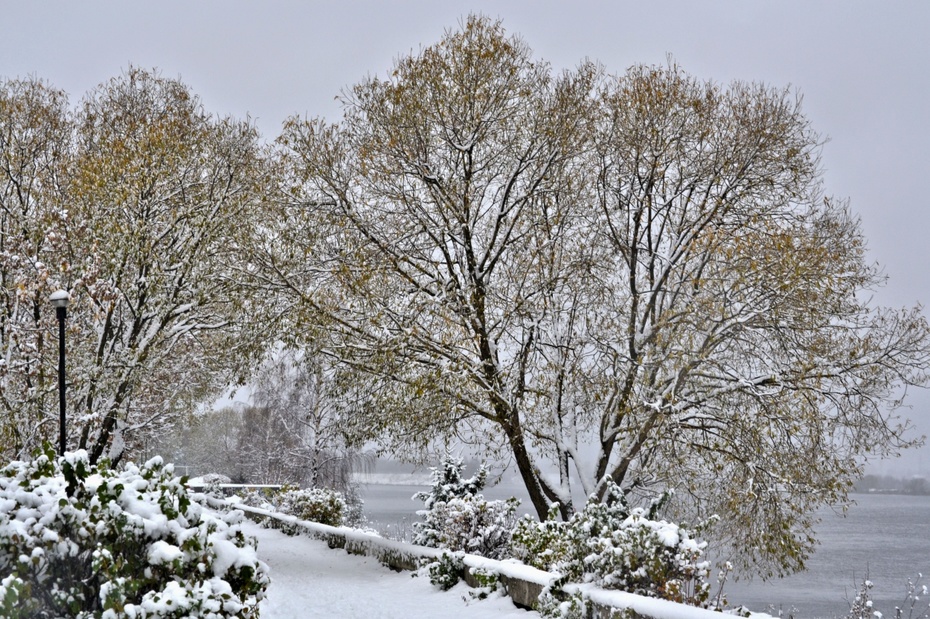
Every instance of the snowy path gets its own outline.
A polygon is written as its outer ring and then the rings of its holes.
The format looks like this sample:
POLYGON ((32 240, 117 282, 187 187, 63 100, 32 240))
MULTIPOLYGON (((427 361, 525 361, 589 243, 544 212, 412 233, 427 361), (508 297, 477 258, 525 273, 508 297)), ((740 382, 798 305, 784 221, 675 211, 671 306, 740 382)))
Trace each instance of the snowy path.
POLYGON ((243 526, 246 533, 258 537, 258 556, 270 566, 272 582, 261 606, 262 619, 304 619, 320 617, 346 619, 434 619, 447 617, 458 619, 537 619, 539 613, 517 609, 508 598, 497 597, 481 601, 470 600, 467 593, 468 589, 462 584, 448 592, 441 592, 423 578, 413 578, 409 572, 392 572, 372 558, 350 555, 340 550, 330 550, 324 542, 303 537, 293 537, 246 522, 243 526))

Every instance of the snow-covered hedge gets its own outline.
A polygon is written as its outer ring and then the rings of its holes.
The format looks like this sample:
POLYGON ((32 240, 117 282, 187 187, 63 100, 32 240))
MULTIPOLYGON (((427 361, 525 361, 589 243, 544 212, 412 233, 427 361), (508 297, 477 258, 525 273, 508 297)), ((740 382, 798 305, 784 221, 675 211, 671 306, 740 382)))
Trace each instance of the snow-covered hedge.
POLYGON ((86 452, 81 451, 59 458, 49 448, 29 462, 13 462, 0 471, 0 616, 10 619, 47 618, 114 619, 199 617, 213 619, 258 617, 257 606, 269 582, 266 566, 257 559, 254 539, 245 537, 238 526, 242 518, 241 511, 213 517, 191 502, 181 479, 174 477, 172 467, 155 458, 140 467, 130 464, 120 471, 89 465, 86 452))
MULTIPOLYGON (((334 490, 321 488, 300 489, 296 488, 289 488, 275 496, 276 510, 282 513, 295 516, 299 519, 315 522, 332 526, 341 526, 344 522, 344 515, 346 511, 346 504, 342 494, 334 490)), ((285 528, 282 530, 292 535, 297 532, 285 528)))
POLYGON ((688 528, 656 519, 657 505, 649 510, 628 507, 619 488, 611 486, 611 501, 605 503, 593 498, 567 522, 555 521, 555 509, 547 521, 540 523, 529 517, 520 520, 513 534, 514 555, 529 565, 562 574, 561 583, 593 583, 601 587, 701 606, 706 604, 710 594, 708 580, 710 565, 703 558, 705 543, 696 541, 688 528))
MULTIPOLYGON (((346 525, 347 503, 342 493, 331 489, 321 488, 302 489, 294 486, 284 486, 281 490, 274 492, 259 491, 245 494, 241 499, 242 504, 295 517, 301 520, 309 521, 336 527, 346 525)), ((301 531, 295 525, 284 523, 272 518, 264 518, 258 522, 269 528, 276 528, 289 535, 296 535, 301 531)))
POLYGON ((425 546, 475 554, 494 559, 501 559, 509 556, 511 532, 517 521, 515 514, 520 502, 514 498, 503 501, 487 501, 478 492, 483 488, 487 473, 483 465, 473 478, 461 479, 463 465, 462 460, 447 456, 440 467, 432 470, 432 486, 430 491, 418 493, 413 497, 423 501, 426 509, 416 512, 425 520, 413 524, 415 534, 413 543, 425 546))

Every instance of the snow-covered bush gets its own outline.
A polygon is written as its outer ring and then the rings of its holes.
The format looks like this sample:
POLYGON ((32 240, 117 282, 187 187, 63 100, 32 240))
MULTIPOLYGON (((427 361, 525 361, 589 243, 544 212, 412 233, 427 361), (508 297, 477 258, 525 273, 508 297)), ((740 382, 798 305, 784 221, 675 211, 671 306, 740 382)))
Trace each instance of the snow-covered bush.
MULTIPOLYGON (((463 552, 457 551, 455 552, 444 552, 437 560, 431 561, 426 560, 422 562, 416 576, 427 576, 432 584, 444 591, 451 589, 462 580, 466 572, 463 552)), ((468 594, 472 599, 479 600, 486 599, 492 594, 503 589, 499 575, 496 571, 485 568, 471 568, 468 570, 470 577, 469 581, 470 586, 468 594)))
POLYGON ((527 515, 518 520, 512 532, 511 550, 513 555, 518 558, 524 563, 542 570, 550 570, 555 565, 565 561, 570 557, 572 549, 568 531, 570 523, 558 520, 559 514, 559 504, 552 504, 546 520, 540 522, 531 516, 527 515))
POLYGON ((654 504, 650 510, 628 507, 619 488, 612 485, 608 503, 591 498, 585 507, 566 522, 555 522, 553 512, 547 522, 539 523, 528 517, 520 520, 513 533, 513 552, 516 557, 533 566, 561 573, 561 582, 591 582, 599 586, 696 605, 704 605, 709 597, 709 563, 703 560, 704 543, 697 542, 687 528, 655 518, 660 504, 654 504))
POLYGON ((333 526, 342 526, 346 507, 346 503, 341 493, 330 489, 316 488, 303 489, 295 488, 289 488, 276 495, 275 500, 277 511, 305 520, 333 526))
POLYGON ((520 503, 518 499, 512 498, 505 500, 487 501, 480 495, 451 499, 447 502, 434 503, 432 510, 417 512, 425 517, 425 521, 414 525, 423 525, 417 532, 414 543, 439 548, 445 548, 455 551, 462 551, 494 559, 502 559, 509 556, 511 532, 517 521, 515 513, 520 503))
POLYGON ((215 473, 208 473, 195 480, 188 480, 188 486, 195 489, 200 485, 204 493, 213 497, 221 499, 225 498, 225 494, 221 486, 225 484, 232 484, 232 479, 226 475, 215 473))
MULTIPOLYGON (((560 591, 553 591, 551 587, 544 590, 539 599, 535 608, 542 617, 556 619, 588 619, 589 615, 586 600, 581 593, 566 594, 560 591)), ((610 617, 624 617, 623 611, 619 611, 615 609, 610 611, 610 617)))
POLYGON ((213 619, 258 617, 258 604, 268 584, 267 567, 257 559, 254 540, 240 531, 241 511, 213 517, 190 500, 182 480, 172 476, 172 467, 155 458, 140 467, 129 463, 121 472, 90 464, 83 450, 58 459, 50 447, 30 461, 10 463, 0 473, 0 609, 3 617, 21 619, 38 617, 123 619, 200 617, 213 619))
POLYGON ((486 568, 475 567, 470 569, 470 574, 472 587, 468 594, 474 599, 486 599, 492 594, 499 591, 503 591, 504 587, 501 581, 500 574, 494 570, 486 568))
POLYGON ((461 475, 463 465, 460 459, 447 457, 440 468, 432 470, 432 487, 430 491, 418 493, 413 498, 424 501, 426 509, 416 512, 425 520, 413 524, 415 533, 413 543, 426 546, 476 554, 495 559, 502 559, 509 555, 511 532, 516 523, 516 512, 520 500, 513 498, 502 501, 487 501, 478 493, 484 486, 487 472, 483 464, 474 478, 462 480, 461 475))
MULTIPOLYGON (((348 511, 346 501, 341 493, 334 490, 317 488, 303 489, 292 486, 285 486, 275 493, 264 490, 247 493, 241 499, 243 504, 293 516, 299 519, 334 526, 341 526, 345 524, 345 516, 348 511)), ((266 527, 277 528, 289 535, 296 535, 299 531, 299 527, 281 522, 273 518, 266 518, 259 523, 266 527)))
POLYGON ((459 552, 444 552, 438 560, 424 563, 420 569, 420 573, 426 573, 433 585, 445 591, 451 589, 460 581, 465 568, 463 558, 463 553, 459 552))
POLYGON ((236 498, 241 505, 258 508, 270 511, 275 511, 276 507, 273 499, 279 490, 266 488, 259 488, 257 489, 250 489, 243 492, 241 491, 237 493, 236 498))
POLYGON ((462 498, 476 495, 485 487, 488 471, 483 462, 473 478, 461 479, 464 466, 463 460, 447 454, 441 463, 440 467, 431 468, 431 487, 429 491, 416 493, 413 498, 424 502, 425 510, 430 510, 436 503, 449 501, 454 498, 462 498))
POLYGON ((361 494, 359 485, 356 483, 349 483, 343 493, 345 504, 343 516, 343 525, 358 528, 367 528, 367 520, 364 509, 364 500, 361 494))

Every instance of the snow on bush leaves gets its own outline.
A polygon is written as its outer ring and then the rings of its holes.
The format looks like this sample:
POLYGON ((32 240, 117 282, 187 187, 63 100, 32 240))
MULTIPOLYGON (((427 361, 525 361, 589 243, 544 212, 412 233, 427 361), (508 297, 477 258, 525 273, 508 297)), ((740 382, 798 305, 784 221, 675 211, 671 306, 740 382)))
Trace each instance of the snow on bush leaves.
POLYGON ((232 618, 250 619, 258 616, 258 604, 268 584, 267 567, 257 559, 254 540, 243 535, 239 527, 241 512, 212 517, 191 501, 181 479, 174 477, 172 467, 155 458, 140 467, 130 464, 122 472, 90 465, 83 450, 58 459, 48 447, 29 462, 13 462, 0 471, 0 610, 5 618, 61 617, 123 619, 200 617, 209 619, 232 618))
POLYGON ((413 524, 422 526, 417 529, 414 543, 427 546, 465 552, 495 559, 505 559, 509 554, 511 531, 516 522, 515 513, 519 505, 519 500, 514 498, 503 500, 487 501, 480 495, 451 499, 447 502, 434 503, 432 510, 417 512, 425 515, 425 522, 413 524))
MULTIPOLYGON (((295 517, 300 520, 315 522, 335 527, 357 524, 361 516, 353 513, 354 522, 346 523, 346 514, 350 513, 350 508, 343 494, 335 490, 327 488, 311 488, 303 489, 285 484, 278 492, 261 490, 245 493, 241 498, 243 504, 295 517)), ((266 517, 258 521, 263 527, 278 529, 288 535, 299 535, 301 526, 284 522, 272 517, 266 517)))
POLYGON ((474 478, 462 480, 461 475, 463 467, 462 460, 447 455, 440 467, 432 470, 432 486, 430 491, 417 493, 413 498, 424 501, 426 509, 417 512, 425 520, 413 524, 415 535, 413 540, 415 544, 476 554, 495 559, 504 559, 509 553, 511 532, 516 522, 515 514, 520 502, 514 498, 503 501, 487 501, 478 493, 483 487, 488 472, 483 464, 474 478))
POLYGON ((556 521, 557 508, 553 509, 545 522, 538 522, 529 517, 519 520, 513 535, 514 555, 533 567, 561 573, 560 582, 593 583, 603 587, 700 606, 706 605, 709 597, 709 563, 701 559, 706 543, 693 539, 694 532, 683 526, 657 519, 656 513, 661 503, 654 504, 651 509, 629 508, 619 487, 613 484, 609 490, 611 500, 606 503, 593 499, 567 522, 556 521))
POLYGON ((474 477, 462 480, 464 465, 462 458, 456 458, 448 453, 443 459, 439 467, 431 468, 431 489, 427 492, 419 492, 414 495, 414 499, 423 501, 426 510, 432 509, 435 504, 441 502, 447 502, 452 499, 476 496, 485 486, 488 472, 486 466, 482 463, 474 477))

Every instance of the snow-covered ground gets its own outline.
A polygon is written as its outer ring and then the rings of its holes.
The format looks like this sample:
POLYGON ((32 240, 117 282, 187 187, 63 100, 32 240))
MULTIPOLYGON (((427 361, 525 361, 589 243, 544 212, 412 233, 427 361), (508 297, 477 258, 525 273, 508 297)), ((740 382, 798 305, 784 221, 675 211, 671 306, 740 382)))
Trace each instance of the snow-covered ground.
POLYGON ((394 572, 384 567, 373 558, 351 555, 339 550, 330 550, 324 542, 300 536, 290 538, 279 531, 264 528, 247 521, 243 525, 245 532, 258 538, 258 556, 270 566, 272 582, 261 605, 262 619, 299 619, 319 617, 347 619, 434 619, 438 617, 453 617, 464 619, 531 619, 539 617, 539 613, 517 609, 508 597, 498 597, 480 601, 471 599, 466 586, 461 584, 447 592, 440 591, 425 578, 412 576, 409 572, 394 572))

